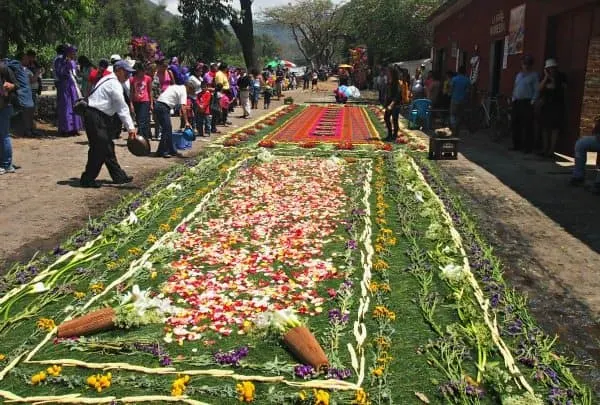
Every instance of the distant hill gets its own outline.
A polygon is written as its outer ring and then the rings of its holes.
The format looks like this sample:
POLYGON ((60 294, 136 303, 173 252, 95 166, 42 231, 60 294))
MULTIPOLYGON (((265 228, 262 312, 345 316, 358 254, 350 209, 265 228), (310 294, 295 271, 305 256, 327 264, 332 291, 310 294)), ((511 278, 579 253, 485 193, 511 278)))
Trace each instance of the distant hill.
POLYGON ((263 22, 264 21, 254 21, 254 31, 256 36, 267 35, 280 45, 282 52, 279 56, 283 59, 289 60, 301 64, 305 63, 304 57, 302 55, 297 46, 290 28, 276 24, 263 22))

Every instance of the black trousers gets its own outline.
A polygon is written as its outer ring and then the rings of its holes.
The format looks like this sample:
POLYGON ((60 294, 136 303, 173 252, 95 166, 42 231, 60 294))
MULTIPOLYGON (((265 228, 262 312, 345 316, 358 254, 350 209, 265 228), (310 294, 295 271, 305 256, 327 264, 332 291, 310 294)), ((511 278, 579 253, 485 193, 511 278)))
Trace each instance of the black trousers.
POLYGON ((513 102, 512 109, 512 121, 513 147, 516 149, 522 149, 527 152, 531 152, 533 150, 535 137, 534 128, 534 109, 530 99, 514 100, 513 102))
POLYGON ((88 159, 84 172, 81 177, 81 182, 89 182, 95 180, 99 174, 103 164, 105 164, 113 181, 117 182, 125 179, 127 175, 117 161, 113 139, 119 136, 121 128, 121 122, 114 117, 110 117, 103 113, 93 108, 87 108, 85 115, 85 129, 89 144, 88 159))

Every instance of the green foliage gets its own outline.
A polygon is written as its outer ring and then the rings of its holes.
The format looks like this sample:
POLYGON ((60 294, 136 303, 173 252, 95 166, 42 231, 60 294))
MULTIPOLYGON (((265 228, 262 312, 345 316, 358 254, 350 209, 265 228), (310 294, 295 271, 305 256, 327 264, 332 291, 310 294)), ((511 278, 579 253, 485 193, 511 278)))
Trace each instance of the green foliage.
POLYGON ((6 56, 10 45, 14 43, 20 51, 28 44, 32 43, 39 44, 48 44, 69 36, 72 29, 80 20, 91 13, 94 0, 66 0, 60 1, 38 0, 3 1, 0 7, 0 56, 6 56))
POLYGON ((427 17, 444 1, 440 0, 352 0, 344 7, 343 14, 344 31, 346 36, 355 39, 356 45, 366 43, 370 53, 376 61, 386 63, 415 59, 429 55, 431 33, 426 21, 427 17))

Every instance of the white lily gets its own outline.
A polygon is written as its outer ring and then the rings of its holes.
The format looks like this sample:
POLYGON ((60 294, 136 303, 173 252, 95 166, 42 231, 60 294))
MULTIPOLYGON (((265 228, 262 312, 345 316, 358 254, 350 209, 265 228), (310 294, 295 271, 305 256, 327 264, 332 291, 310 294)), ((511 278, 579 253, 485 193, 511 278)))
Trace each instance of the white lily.
POLYGON ((442 277, 450 281, 455 282, 462 281, 468 275, 465 271, 463 266, 461 266, 454 264, 449 264, 443 267, 440 266, 440 270, 442 271, 442 277))
POLYGON ((139 221, 138 217, 136 215, 133 211, 131 211, 128 218, 126 222, 130 225, 137 224, 139 221))
POLYGON ((420 203, 424 203, 424 196, 422 191, 415 191, 415 197, 420 203))
POLYGON ((44 292, 49 290, 49 287, 47 286, 42 282, 38 282, 32 286, 31 293, 34 294, 44 292))

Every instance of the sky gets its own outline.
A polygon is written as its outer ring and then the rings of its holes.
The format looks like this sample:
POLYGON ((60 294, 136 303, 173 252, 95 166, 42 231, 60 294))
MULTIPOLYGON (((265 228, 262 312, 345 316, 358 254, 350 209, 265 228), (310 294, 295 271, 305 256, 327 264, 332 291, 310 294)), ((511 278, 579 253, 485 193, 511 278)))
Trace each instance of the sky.
MULTIPOLYGON (((282 5, 286 4, 290 2, 290 0, 254 0, 253 5, 253 10, 258 11, 265 8, 282 5)), ((177 13, 177 7, 180 0, 164 0, 167 6, 167 9, 173 13, 177 13)), ((160 3, 160 0, 151 0, 156 3, 160 3)))

